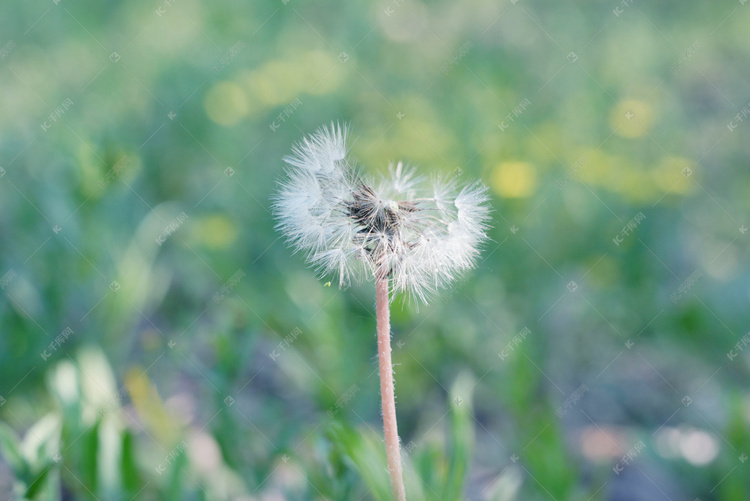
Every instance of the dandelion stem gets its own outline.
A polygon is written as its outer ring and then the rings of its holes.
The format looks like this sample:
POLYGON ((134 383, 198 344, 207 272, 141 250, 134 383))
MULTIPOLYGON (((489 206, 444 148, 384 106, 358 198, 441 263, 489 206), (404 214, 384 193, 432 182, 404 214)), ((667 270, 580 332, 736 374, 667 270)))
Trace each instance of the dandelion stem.
POLYGON ((387 461, 393 498, 396 501, 405 501, 405 490, 403 481, 399 439, 397 429, 393 372, 391 357, 389 295, 389 278, 376 278, 376 302, 377 324, 378 354, 385 442, 386 446, 387 461))

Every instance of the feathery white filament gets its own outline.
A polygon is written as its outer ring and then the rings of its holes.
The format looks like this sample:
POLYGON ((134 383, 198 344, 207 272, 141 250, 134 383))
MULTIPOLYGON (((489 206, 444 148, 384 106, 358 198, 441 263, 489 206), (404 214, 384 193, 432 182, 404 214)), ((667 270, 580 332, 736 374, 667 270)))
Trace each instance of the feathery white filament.
POLYGON ((460 188, 454 180, 434 179, 430 184, 401 163, 390 167, 389 174, 375 183, 356 172, 356 166, 346 158, 346 128, 332 124, 303 139, 284 160, 289 166, 287 175, 274 199, 274 212, 279 221, 278 226, 296 251, 305 251, 308 261, 323 275, 335 274, 341 288, 364 277, 389 277, 393 292, 403 291, 425 302, 440 288, 447 286, 462 273, 475 265, 480 246, 486 239, 489 217, 487 188, 478 182, 460 188))

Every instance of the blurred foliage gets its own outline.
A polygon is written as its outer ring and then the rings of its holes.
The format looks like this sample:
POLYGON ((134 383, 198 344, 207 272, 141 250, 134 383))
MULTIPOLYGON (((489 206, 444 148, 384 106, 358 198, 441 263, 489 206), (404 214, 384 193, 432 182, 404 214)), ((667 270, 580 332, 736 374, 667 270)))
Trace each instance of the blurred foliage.
POLYGON ((750 183, 748 6, 741 2, 579 2, 554 4, 529 1, 314 3, 266 1, 209 4, 193 1, 76 3, 59 0, 0 5, 0 259, 0 498, 57 499, 388 499, 376 372, 372 286, 367 284, 342 291, 327 287, 278 239, 268 202, 294 140, 336 119, 352 123, 352 154, 373 174, 402 158, 429 174, 483 179, 494 193, 494 228, 478 269, 429 307, 397 300, 392 311, 399 420, 410 499, 561 500, 750 499, 750 414, 747 306, 750 299, 747 222, 750 183))

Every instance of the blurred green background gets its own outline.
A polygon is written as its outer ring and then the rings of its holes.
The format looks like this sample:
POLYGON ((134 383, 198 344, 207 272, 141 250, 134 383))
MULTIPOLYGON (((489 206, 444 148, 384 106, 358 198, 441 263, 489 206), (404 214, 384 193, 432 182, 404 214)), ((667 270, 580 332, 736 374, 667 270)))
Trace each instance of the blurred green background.
POLYGON ((387 1, 370 3, 275 1, 204 3, 193 0, 80 2, 4 2, 0 14, 0 499, 253 500, 389 499, 380 417, 371 283, 341 291, 327 286, 278 237, 268 202, 293 143, 326 122, 350 122, 352 154, 373 175, 398 159, 461 180, 480 178, 492 188, 493 226, 479 268, 429 306, 394 302, 393 334, 398 414, 410 500, 750 500, 750 352, 748 238, 750 81, 749 6, 742 1, 690 2, 387 1))

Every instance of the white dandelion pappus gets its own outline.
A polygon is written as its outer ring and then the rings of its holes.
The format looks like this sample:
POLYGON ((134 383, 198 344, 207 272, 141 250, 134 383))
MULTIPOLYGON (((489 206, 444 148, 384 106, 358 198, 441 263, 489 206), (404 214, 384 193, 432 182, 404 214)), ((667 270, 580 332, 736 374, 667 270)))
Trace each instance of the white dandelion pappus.
POLYGON ((284 160, 288 164, 287 175, 274 199, 274 212, 279 221, 278 226, 295 250, 305 252, 309 263, 315 266, 322 275, 337 274, 340 288, 363 278, 389 278, 392 292, 406 292, 426 303, 431 295, 473 267, 479 254, 479 247, 487 238, 489 212, 487 188, 479 182, 460 187, 455 180, 435 178, 430 183, 400 163, 390 167, 389 174, 374 182, 357 171, 357 166, 347 157, 346 142, 347 128, 332 124, 303 139, 284 160))

